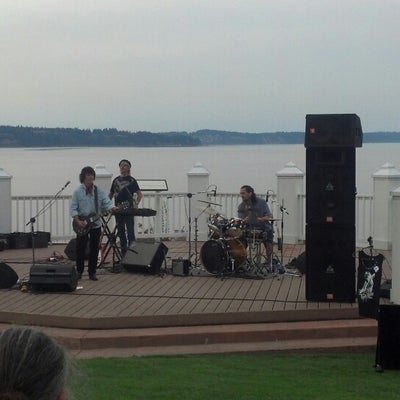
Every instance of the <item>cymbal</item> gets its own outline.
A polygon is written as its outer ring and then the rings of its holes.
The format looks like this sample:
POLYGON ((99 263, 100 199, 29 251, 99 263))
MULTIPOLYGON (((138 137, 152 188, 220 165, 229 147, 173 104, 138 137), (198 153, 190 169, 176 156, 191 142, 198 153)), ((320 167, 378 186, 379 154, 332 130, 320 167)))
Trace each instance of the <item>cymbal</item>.
POLYGON ((211 205, 222 206, 221 204, 216 203, 208 201, 202 200, 196 200, 199 202, 211 205))
POLYGON ((214 215, 218 213, 216 210, 211 207, 208 207, 204 209, 205 208, 197 207, 197 210, 205 213, 210 215, 214 215))

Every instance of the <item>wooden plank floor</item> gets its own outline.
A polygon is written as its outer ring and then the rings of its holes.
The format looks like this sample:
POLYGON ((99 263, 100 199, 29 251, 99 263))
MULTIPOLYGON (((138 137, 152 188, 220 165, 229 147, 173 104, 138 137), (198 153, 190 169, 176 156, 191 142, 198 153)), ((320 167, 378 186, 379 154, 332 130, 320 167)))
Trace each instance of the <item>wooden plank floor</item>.
MULTIPOLYGON (((198 260, 192 276, 175 276, 169 273, 160 276, 146 274, 137 270, 112 273, 111 263, 98 270, 99 281, 95 282, 89 280, 86 271, 76 290, 70 293, 34 292, 23 292, 17 287, 0 290, 0 322, 7 322, 71 328, 88 328, 99 329, 212 324, 274 322, 281 321, 300 321, 324 319, 353 318, 358 316, 358 303, 310 302, 305 299, 305 276, 279 275, 258 280, 248 275, 219 277, 205 271, 198 260)), ((7 250, 0 253, 0 261, 9 265, 17 272, 20 279, 27 279, 32 262, 32 249, 7 250)), ((188 259, 188 243, 184 241, 164 241, 168 249, 166 262, 167 272, 171 267, 172 261, 179 258, 188 259)), ((49 258, 54 254, 64 254, 65 245, 55 245, 35 250, 35 264, 50 263, 49 258)), ((284 266, 304 251, 304 245, 285 245, 283 251, 284 266)), ((383 252, 385 256, 383 271, 383 279, 391 278, 391 252, 383 252)), ((198 243, 199 251, 203 243, 198 243)), ((72 263, 68 259, 64 263, 72 263)))

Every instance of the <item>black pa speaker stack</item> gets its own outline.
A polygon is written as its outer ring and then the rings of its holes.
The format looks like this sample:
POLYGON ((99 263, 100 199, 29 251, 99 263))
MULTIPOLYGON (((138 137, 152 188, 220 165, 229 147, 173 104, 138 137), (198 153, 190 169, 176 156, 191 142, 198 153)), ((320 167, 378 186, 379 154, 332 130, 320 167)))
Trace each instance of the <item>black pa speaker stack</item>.
POLYGON ((360 118, 355 114, 315 114, 306 116, 305 146, 306 150, 306 299, 310 301, 323 301, 354 302, 356 290, 355 277, 355 226, 356 166, 355 147, 362 147, 362 132, 360 118))
POLYGON ((163 262, 168 251, 168 248, 162 243, 134 242, 128 249, 122 260, 122 264, 126 270, 133 271, 135 270, 152 274, 159 274, 163 262))

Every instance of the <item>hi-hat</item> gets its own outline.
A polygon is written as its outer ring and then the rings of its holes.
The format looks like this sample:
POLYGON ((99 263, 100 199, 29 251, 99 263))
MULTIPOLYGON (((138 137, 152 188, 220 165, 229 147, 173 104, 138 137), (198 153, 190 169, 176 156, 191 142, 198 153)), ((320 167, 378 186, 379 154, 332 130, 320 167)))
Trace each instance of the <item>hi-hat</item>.
POLYGON ((198 200, 198 202, 199 202, 211 205, 222 206, 221 204, 216 203, 208 201, 202 200, 198 200))

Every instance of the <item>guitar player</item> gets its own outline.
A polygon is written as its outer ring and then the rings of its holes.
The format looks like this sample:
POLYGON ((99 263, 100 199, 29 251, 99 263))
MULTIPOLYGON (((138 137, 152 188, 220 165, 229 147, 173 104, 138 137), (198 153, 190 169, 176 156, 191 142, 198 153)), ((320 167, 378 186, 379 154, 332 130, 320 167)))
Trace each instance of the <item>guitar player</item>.
MULTIPOLYGON (((129 204, 129 207, 137 208, 143 196, 136 179, 131 176, 131 162, 126 159, 122 159, 119 163, 120 175, 112 181, 109 197, 110 199, 115 198, 115 204, 118 206, 122 204, 129 204)), ((126 253, 128 246, 135 240, 134 223, 134 216, 128 214, 126 215, 123 214, 119 215, 115 215, 118 235, 120 242, 122 257, 126 253)))
POLYGON ((93 167, 87 166, 82 169, 79 176, 80 184, 73 192, 70 212, 73 219, 73 225, 74 229, 77 234, 76 243, 76 267, 79 279, 81 280, 84 268, 85 249, 89 240, 89 248, 88 271, 90 280, 97 281, 96 270, 99 248, 99 243, 101 232, 101 220, 100 215, 106 212, 115 210, 116 208, 105 192, 94 184, 96 175, 93 167))

